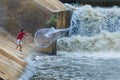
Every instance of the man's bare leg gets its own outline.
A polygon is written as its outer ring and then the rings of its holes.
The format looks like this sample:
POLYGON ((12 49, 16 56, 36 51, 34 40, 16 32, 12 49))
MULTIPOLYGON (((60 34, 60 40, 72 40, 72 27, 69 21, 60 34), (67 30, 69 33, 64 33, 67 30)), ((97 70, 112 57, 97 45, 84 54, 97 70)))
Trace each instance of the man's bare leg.
POLYGON ((17 49, 20 45, 17 45, 16 48, 17 49))
POLYGON ((22 51, 22 45, 20 45, 20 51, 22 51))

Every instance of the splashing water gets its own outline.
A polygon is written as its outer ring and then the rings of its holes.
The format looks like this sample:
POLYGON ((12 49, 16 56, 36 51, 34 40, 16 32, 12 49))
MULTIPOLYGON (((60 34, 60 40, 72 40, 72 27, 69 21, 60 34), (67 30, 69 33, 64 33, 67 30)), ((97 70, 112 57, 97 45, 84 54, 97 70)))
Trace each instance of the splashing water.
POLYGON ((106 51, 110 52, 111 51, 119 52, 120 50, 120 34, 119 32, 115 32, 113 33, 102 31, 104 32, 102 32, 99 34, 92 37, 82 36, 79 35, 70 37, 69 38, 67 37, 62 38, 58 40, 57 45, 57 49, 60 51, 65 51, 72 52, 70 51, 74 52, 76 51, 89 52, 95 52, 106 51))
POLYGON ((98 51, 120 51, 120 33, 120 8, 116 7, 110 8, 98 8, 100 7, 92 8, 91 6, 87 5, 86 6, 80 7, 76 10, 73 13, 71 21, 71 28, 74 28, 70 30, 70 33, 71 37, 64 37, 58 40, 58 42, 57 49, 61 51, 84 51, 82 52, 89 51, 93 52, 98 51))
POLYGON ((108 8, 98 8, 100 7, 92 8, 91 6, 87 5, 87 6, 80 7, 76 10, 74 11, 71 22, 71 27, 75 27, 74 30, 71 30, 70 33, 74 35, 77 34, 75 35, 86 36, 93 36, 99 33, 103 30, 110 32, 120 32, 120 9, 118 7, 108 8))

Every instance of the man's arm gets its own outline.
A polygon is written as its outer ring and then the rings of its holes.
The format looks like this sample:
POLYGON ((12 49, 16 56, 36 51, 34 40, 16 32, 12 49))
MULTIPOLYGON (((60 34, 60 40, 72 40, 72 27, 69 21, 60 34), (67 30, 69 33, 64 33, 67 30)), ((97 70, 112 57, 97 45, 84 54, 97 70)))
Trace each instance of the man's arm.
POLYGON ((27 35, 32 36, 32 34, 27 32, 24 34, 27 35))

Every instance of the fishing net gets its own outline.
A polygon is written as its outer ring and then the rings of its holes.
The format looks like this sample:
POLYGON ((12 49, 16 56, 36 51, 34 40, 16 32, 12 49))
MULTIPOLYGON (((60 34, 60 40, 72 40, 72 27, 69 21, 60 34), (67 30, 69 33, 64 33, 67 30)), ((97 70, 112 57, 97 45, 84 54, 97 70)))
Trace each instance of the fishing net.
POLYGON ((62 37, 69 31, 69 28, 65 29, 56 29, 52 27, 53 28, 47 28, 38 30, 35 34, 34 41, 36 46, 42 48, 46 48, 50 46, 53 42, 62 37))

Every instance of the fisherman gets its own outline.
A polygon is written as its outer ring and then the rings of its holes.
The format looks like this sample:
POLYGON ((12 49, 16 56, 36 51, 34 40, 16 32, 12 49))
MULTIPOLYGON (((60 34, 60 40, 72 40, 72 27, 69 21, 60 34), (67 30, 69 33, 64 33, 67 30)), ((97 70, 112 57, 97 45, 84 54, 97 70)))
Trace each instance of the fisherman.
POLYGON ((32 37, 32 34, 25 32, 24 33, 24 29, 21 29, 21 30, 18 35, 17 38, 17 43, 16 50, 19 46, 20 48, 21 53, 22 51, 22 47, 23 49, 22 44, 22 40, 25 34, 26 35, 31 35, 32 37))

